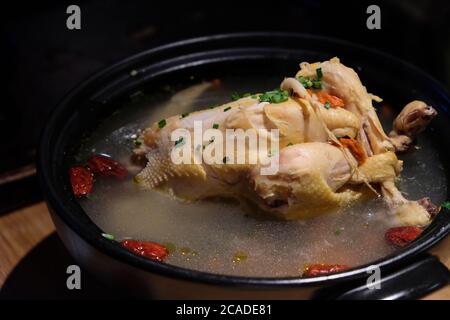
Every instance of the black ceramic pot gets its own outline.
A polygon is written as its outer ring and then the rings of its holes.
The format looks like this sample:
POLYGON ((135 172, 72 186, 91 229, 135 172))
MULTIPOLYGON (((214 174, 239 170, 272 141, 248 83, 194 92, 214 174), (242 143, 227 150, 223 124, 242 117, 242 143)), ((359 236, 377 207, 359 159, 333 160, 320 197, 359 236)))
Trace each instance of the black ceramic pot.
POLYGON ((274 75, 294 74, 300 61, 317 61, 339 56, 344 63, 356 68, 364 83, 374 92, 381 94, 400 106, 412 97, 427 101, 441 113, 433 122, 427 133, 434 142, 447 172, 450 173, 449 160, 450 140, 442 138, 450 136, 449 114, 450 98, 443 88, 429 76, 405 62, 382 53, 342 41, 306 35, 271 33, 239 34, 211 36, 183 41, 152 49, 124 60, 89 78, 68 94, 51 115, 43 132, 38 161, 38 171, 42 189, 59 235, 70 252, 80 265, 107 284, 125 289, 134 296, 161 298, 339 298, 343 299, 416 298, 449 283, 450 275, 448 269, 426 251, 446 236, 450 229, 450 214, 445 208, 434 220, 419 239, 394 254, 372 263, 381 267, 382 282, 380 291, 366 289, 367 265, 341 273, 313 278, 257 278, 226 276, 195 271, 153 261, 134 255, 117 244, 102 237, 101 231, 86 215, 72 194, 68 174, 67 160, 79 144, 80 139, 98 125, 99 121, 112 113, 123 100, 142 88, 158 87, 163 83, 187 81, 191 75, 205 78, 231 74, 274 75))

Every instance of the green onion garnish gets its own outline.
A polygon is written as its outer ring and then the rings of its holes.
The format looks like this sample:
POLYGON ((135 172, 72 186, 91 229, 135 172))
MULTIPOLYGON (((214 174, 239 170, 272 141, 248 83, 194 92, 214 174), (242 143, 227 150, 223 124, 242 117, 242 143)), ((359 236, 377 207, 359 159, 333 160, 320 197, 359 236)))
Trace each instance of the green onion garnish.
POLYGON ((311 88, 313 85, 312 81, 307 77, 301 76, 299 78, 298 76, 298 81, 306 88, 311 88))
POLYGON ((308 77, 301 76, 296 79, 303 85, 303 87, 307 88, 321 89, 322 87, 322 83, 320 79, 314 80, 309 79, 308 77))
POLYGON ((292 146, 294 144, 290 142, 286 145, 288 146, 292 146))
POLYGON ((158 126, 160 129, 166 126, 166 121, 167 120, 163 119, 158 122, 158 126))
POLYGON ((341 228, 337 229, 334 233, 336 233, 334 234, 338 236, 342 233, 343 229, 341 228))
POLYGON ((180 137, 177 141, 176 139, 174 146, 175 144, 175 148, 176 147, 183 145, 185 143, 184 138, 185 137, 180 137))
POLYGON ((314 80, 312 81, 313 85, 313 88, 316 89, 320 89, 322 88, 322 84, 321 80, 314 80))
POLYGON ((187 117, 189 114, 190 113, 183 113, 180 115, 180 119, 183 118, 187 117))
POLYGON ((288 100, 289 95, 288 91, 276 89, 272 91, 268 91, 260 95, 259 94, 259 98, 260 102, 279 103, 283 102, 288 100))
POLYGON ((331 105, 329 101, 326 101, 324 105, 324 106, 326 109, 330 109, 331 105))
POLYGON ((112 234, 102 233, 101 235, 105 238, 109 240, 114 240, 115 238, 112 234))
POLYGON ((213 123, 213 128, 216 129, 220 128, 219 127, 219 124, 215 123, 214 125, 213 123))
POLYGON ((234 101, 238 100, 239 98, 240 100, 240 95, 237 93, 235 92, 231 94, 231 99, 234 101))
POLYGON ((253 95, 252 94, 247 92, 248 93, 245 93, 241 95, 236 92, 235 92, 231 94, 231 98, 234 102, 235 101, 244 97, 248 97, 253 95))
POLYGON ((230 105, 229 107, 227 107, 222 111, 226 112, 230 110, 231 109, 230 105))
POLYGON ((450 201, 444 201, 441 205, 441 207, 443 207, 447 209, 450 209, 450 201))
POLYGON ((317 68, 316 70, 317 78, 318 79, 320 80, 323 76, 322 70, 321 68, 317 68))

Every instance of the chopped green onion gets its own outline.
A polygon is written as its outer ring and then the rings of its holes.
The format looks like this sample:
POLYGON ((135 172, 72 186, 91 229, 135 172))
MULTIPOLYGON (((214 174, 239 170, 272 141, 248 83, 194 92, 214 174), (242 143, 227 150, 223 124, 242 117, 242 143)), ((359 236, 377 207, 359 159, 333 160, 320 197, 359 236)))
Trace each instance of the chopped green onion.
POLYGON ((322 70, 321 68, 317 68, 316 70, 317 78, 318 79, 320 80, 323 76, 322 70))
POLYGON ((328 101, 326 101, 324 105, 324 106, 326 109, 330 109, 331 105, 332 104, 328 101))
POLYGON ((307 88, 311 88, 313 85, 312 81, 307 77, 301 76, 299 78, 298 76, 298 80, 303 86, 303 87, 307 88))
POLYGON ((180 117, 180 119, 183 118, 187 117, 189 114, 190 113, 182 113, 180 117))
POLYGON ((230 110, 231 109, 230 105, 229 107, 227 107, 222 111, 226 112, 230 110))
POLYGON ((166 121, 167 120, 163 119, 158 122, 158 126, 160 129, 165 127, 166 125, 166 121))
POLYGON ((443 207, 447 209, 450 209, 450 201, 444 201, 441 205, 441 207, 443 207))
POLYGON ((239 99, 244 97, 248 97, 252 95, 253 94, 249 93, 248 92, 241 95, 236 92, 235 92, 231 94, 231 98, 234 102, 235 101, 239 99))
POLYGON ((308 77, 301 76, 296 79, 303 85, 303 87, 307 88, 321 89, 322 87, 322 83, 320 79, 314 80, 309 79, 308 77))
POLYGON ((175 144, 175 148, 176 147, 183 145, 185 143, 184 138, 185 137, 180 137, 177 141, 176 139, 174 146, 175 144))
POLYGON ((216 129, 220 128, 219 127, 219 124, 215 123, 214 125, 213 123, 213 128, 216 129))
POLYGON ((316 89, 320 89, 322 88, 322 84, 321 80, 314 80, 312 81, 313 85, 313 88, 316 89))
POLYGON ((288 146, 292 146, 294 144, 290 142, 286 145, 288 146))
POLYGON ((234 101, 238 100, 239 98, 240 100, 240 95, 237 93, 235 92, 231 94, 231 99, 234 101))
POLYGON ((343 229, 341 228, 337 229, 334 233, 336 233, 334 234, 338 236, 342 233, 343 229))
POLYGON ((109 240, 114 240, 115 238, 112 234, 102 233, 101 235, 105 238, 109 240))
POLYGON ((134 139, 133 142, 133 144, 137 147, 141 146, 142 144, 142 142, 138 139, 134 139))
POLYGON ((260 95, 259 94, 259 98, 260 102, 279 103, 283 102, 288 100, 289 95, 288 91, 276 89, 272 91, 268 91, 260 95))

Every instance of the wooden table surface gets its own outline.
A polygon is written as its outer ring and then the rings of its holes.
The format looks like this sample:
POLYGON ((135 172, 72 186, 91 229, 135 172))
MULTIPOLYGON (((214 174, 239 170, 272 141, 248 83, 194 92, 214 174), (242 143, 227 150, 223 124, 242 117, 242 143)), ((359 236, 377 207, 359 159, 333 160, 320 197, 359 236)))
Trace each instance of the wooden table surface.
MULTIPOLYGON (((30 253, 30 251, 47 238, 54 233, 55 229, 48 212, 45 204, 41 202, 19 210, 6 214, 0 216, 0 288, 8 280, 10 276, 18 267, 19 262, 23 261, 30 253)), ((437 256, 450 268, 450 237, 448 237, 430 251, 437 256)), ((425 297, 425 299, 441 299, 450 300, 450 286, 447 286, 425 297)), ((65 274, 65 269, 60 271, 65 274)), ((32 282, 27 284, 31 286, 32 282)))

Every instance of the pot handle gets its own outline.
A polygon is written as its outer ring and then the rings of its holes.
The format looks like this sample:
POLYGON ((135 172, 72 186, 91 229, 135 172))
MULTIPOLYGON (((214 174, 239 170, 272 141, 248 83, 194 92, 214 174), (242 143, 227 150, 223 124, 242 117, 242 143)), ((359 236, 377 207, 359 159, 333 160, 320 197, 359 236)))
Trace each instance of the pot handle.
POLYGON ((429 254, 425 254, 420 256, 412 263, 406 267, 388 273, 381 276, 379 289, 369 289, 366 284, 367 281, 337 286, 321 290, 315 297, 317 299, 358 300, 383 300, 406 299, 416 299, 425 296, 425 295, 450 283, 450 271, 445 265, 441 263, 437 257, 429 254))

